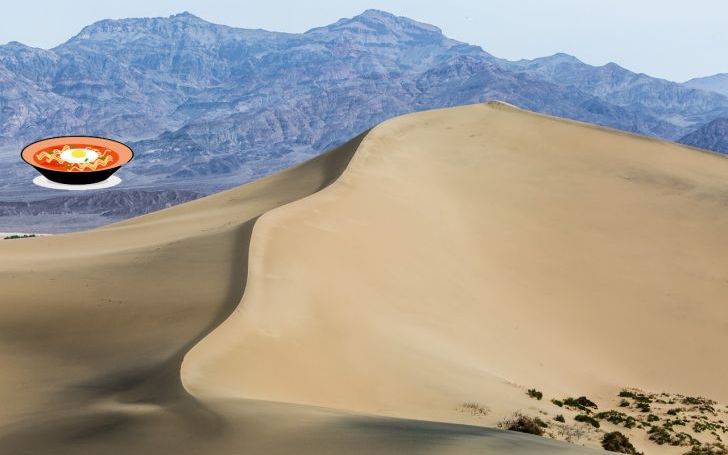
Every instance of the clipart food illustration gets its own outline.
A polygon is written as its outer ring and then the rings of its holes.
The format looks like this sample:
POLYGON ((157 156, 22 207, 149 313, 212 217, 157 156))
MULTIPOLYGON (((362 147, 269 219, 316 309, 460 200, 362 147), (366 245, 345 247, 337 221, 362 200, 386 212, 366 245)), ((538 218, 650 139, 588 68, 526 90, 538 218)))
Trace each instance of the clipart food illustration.
POLYGON ((89 136, 64 136, 40 140, 26 146, 21 153, 22 159, 41 173, 48 181, 66 185, 81 185, 96 184, 107 180, 124 165, 133 159, 133 151, 126 145, 120 142, 109 139, 89 136))

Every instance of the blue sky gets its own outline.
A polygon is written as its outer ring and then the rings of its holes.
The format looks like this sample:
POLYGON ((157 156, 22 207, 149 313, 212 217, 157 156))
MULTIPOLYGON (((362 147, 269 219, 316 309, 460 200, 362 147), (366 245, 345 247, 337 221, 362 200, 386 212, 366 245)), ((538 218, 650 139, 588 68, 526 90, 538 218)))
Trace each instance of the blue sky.
POLYGON ((66 40, 86 25, 100 19, 149 16, 165 16, 186 10, 212 22, 243 27, 295 32, 330 23, 341 17, 351 17, 368 8, 380 9, 437 25, 450 37, 478 45, 496 56, 510 59, 531 58, 561 52, 570 53, 591 64, 600 65, 612 61, 633 70, 676 81, 728 71, 728 1, 724 0, 392 0, 311 0, 304 2, 293 0, 69 0, 63 1, 14 0, 3 3, 0 18, 0 43, 19 41, 32 46, 50 48, 66 40))

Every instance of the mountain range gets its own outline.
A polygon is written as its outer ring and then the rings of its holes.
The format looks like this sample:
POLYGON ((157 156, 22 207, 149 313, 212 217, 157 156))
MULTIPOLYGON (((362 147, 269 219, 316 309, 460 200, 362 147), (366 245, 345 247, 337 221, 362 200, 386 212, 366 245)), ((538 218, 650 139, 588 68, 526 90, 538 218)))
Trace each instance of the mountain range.
POLYGON ((685 86, 698 89, 715 92, 721 94, 728 96, 728 73, 722 73, 711 76, 692 79, 684 83, 685 86))
MULTIPOLYGON (((59 195, 29 183, 35 173, 16 156, 23 144, 43 137, 70 134, 100 135, 128 142, 136 152, 135 160, 119 172, 125 184, 118 192, 141 191, 146 196, 125 201, 155 200, 153 207, 178 202, 188 196, 213 193, 305 160, 339 144, 387 118, 409 112, 499 99, 532 110, 670 140, 689 140, 692 145, 715 147, 699 137, 717 133, 708 127, 715 119, 728 118, 728 97, 718 84, 691 81, 682 84, 635 73, 613 63, 594 67, 564 53, 532 60, 509 61, 493 56, 481 48, 446 37, 439 28, 377 10, 368 10, 360 15, 299 34, 240 29, 211 23, 188 13, 162 18, 106 20, 87 26, 68 41, 50 50, 38 49, 14 42, 0 47, 0 183, 4 202, 27 202, 26 212, 41 214, 31 224, 45 231, 73 230, 76 226, 66 218, 74 212, 51 213, 30 207, 59 195)), ((84 225, 99 224, 139 213, 144 209, 112 210, 117 202, 98 193, 75 196, 78 204, 95 208, 84 225)), ((11 215, 0 215, 0 230, 21 227, 11 215)))

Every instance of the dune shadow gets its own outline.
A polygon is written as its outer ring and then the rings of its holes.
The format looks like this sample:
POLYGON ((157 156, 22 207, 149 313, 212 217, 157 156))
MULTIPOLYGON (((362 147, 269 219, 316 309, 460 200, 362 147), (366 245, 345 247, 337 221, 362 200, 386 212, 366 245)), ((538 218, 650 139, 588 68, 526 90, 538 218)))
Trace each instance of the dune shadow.
MULTIPOLYGON (((208 304, 213 312, 202 320, 191 336, 170 338, 167 346, 159 352, 170 351, 162 358, 140 356, 137 362, 119 362, 118 367, 104 368, 88 376, 69 380, 59 392, 77 404, 71 408, 36 412, 32 417, 4 425, 0 432, 0 453, 41 453, 60 452, 61 448, 70 446, 83 447, 101 445, 108 448, 115 443, 124 446, 130 443, 129 438, 135 438, 132 445, 138 449, 160 445, 160 433, 154 428, 164 428, 164 437, 172 446, 177 439, 194 437, 203 440, 221 435, 226 429, 226 419, 214 409, 200 402, 185 389, 179 372, 186 353, 227 319, 238 306, 245 291, 248 274, 248 258, 253 228, 260 215, 272 209, 314 193, 328 186, 342 174, 367 132, 365 132, 342 146, 282 173, 281 177, 271 176, 271 188, 261 187, 275 194, 277 181, 284 186, 293 180, 292 188, 281 196, 260 195, 260 187, 254 187, 245 195, 245 186, 241 187, 242 200, 254 205, 256 197, 266 197, 261 209, 250 217, 216 233, 201 234, 173 247, 180 249, 190 248, 201 250, 208 246, 210 239, 225 248, 232 259, 225 273, 227 286, 217 304, 208 304)), ((34 340, 30 336, 23 348, 43 353, 45 338, 34 340)), ((163 269, 149 273, 164 273, 163 269)))

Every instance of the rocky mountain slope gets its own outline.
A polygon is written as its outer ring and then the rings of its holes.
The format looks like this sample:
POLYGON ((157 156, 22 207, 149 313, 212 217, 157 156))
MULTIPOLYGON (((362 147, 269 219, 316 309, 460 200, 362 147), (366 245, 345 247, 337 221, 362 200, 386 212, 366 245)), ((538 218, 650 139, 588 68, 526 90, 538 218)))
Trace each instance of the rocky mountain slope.
POLYGON ((685 144, 701 148, 728 154, 728 118, 717 118, 680 139, 679 142, 685 144))
POLYGON ((29 230, 35 232, 63 232, 86 228, 163 209, 201 197, 203 194, 197 192, 181 190, 118 190, 112 189, 79 194, 75 191, 70 195, 65 194, 37 200, 25 201, 0 201, 0 216, 4 229, 12 231, 29 230), (49 219, 54 224, 48 224, 49 219))
POLYGON ((552 56, 526 61, 520 61, 510 65, 520 67, 529 74, 534 75, 553 83, 567 87, 571 87, 623 108, 649 114, 668 123, 667 129, 647 131, 639 125, 630 131, 645 132, 671 139, 691 125, 704 123, 728 112, 728 108, 725 104, 725 96, 715 93, 702 91, 673 82, 632 72, 614 63, 596 67, 584 63, 572 56, 564 54, 557 54, 552 56))
POLYGON ((103 216, 116 217, 129 217, 136 216, 198 198, 203 195, 189 191, 171 191, 109 190, 91 194, 64 196, 58 196, 43 200, 27 202, 0 202, 0 216, 37 215, 69 213, 86 214, 100 213, 103 216))
MULTIPOLYGON (((481 48, 447 38, 437 27, 370 9, 361 15, 298 34, 241 29, 211 23, 187 13, 161 18, 106 20, 90 25, 68 41, 49 51, 12 43, 0 47, 0 188, 5 201, 44 199, 57 195, 29 184, 34 172, 16 158, 22 144, 42 137, 67 134, 101 135, 129 142, 137 154, 134 161, 119 173, 126 189, 153 190, 178 190, 208 193, 227 188, 302 161, 340 143, 387 118, 406 112, 500 99, 528 109, 673 140, 718 117, 728 117, 728 97, 631 72, 612 64, 601 67, 590 66, 563 54, 530 61, 510 62, 494 57, 481 48)), ((8 218, 0 218, 0 228, 8 218)))

